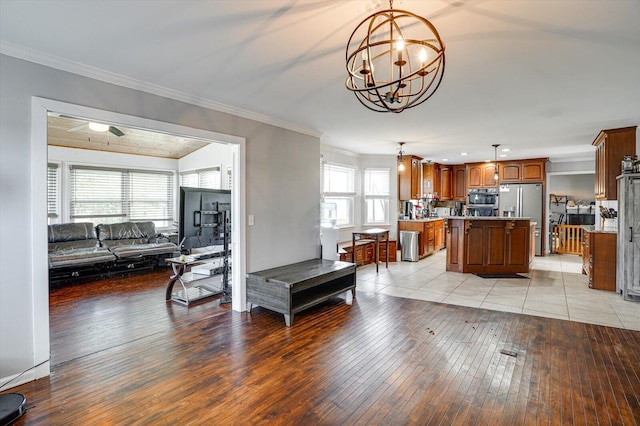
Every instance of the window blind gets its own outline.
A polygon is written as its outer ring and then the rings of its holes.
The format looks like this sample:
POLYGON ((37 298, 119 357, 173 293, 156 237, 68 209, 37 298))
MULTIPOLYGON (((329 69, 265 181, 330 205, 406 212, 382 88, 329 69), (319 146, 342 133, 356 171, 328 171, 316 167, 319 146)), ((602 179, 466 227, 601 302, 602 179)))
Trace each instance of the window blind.
POLYGON ((326 193, 355 194, 355 169, 353 168, 327 163, 325 163, 323 169, 323 192, 326 193))
POLYGON ((365 196, 369 195, 380 196, 389 196, 389 169, 373 169, 369 168, 365 169, 364 178, 365 178, 364 191, 365 196))
POLYGON ((203 169, 185 172, 180 173, 180 186, 191 187, 214 189, 221 189, 221 176, 220 167, 214 167, 216 168, 203 169))
POLYGON ((91 221, 95 223, 114 223, 124 221, 153 221, 158 226, 169 226, 173 220, 173 185, 174 172, 153 171, 77 166, 71 166, 71 194, 70 217, 73 222, 91 221))
POLYGON ((47 209, 48 217, 52 218, 58 217, 58 180, 59 182, 58 173, 58 165, 54 163, 49 163, 47 169, 47 209))

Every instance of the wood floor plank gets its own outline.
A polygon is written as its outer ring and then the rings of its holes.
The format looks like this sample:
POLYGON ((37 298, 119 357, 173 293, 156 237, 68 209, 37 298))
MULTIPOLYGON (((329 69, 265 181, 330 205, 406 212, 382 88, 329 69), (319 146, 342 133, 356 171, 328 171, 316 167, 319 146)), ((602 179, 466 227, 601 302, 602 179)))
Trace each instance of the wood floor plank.
POLYGON ((165 270, 56 290, 51 295, 52 376, 10 389, 27 395, 27 411, 15 425, 158 424, 267 424, 271 425, 398 424, 619 424, 640 425, 640 332, 545 318, 391 297, 381 294, 359 292, 351 307, 338 297, 296 315, 293 327, 285 327, 282 315, 257 307, 251 314, 234 312, 214 298, 189 308, 164 301, 165 270), (499 353, 502 348, 517 352, 517 358, 499 353))

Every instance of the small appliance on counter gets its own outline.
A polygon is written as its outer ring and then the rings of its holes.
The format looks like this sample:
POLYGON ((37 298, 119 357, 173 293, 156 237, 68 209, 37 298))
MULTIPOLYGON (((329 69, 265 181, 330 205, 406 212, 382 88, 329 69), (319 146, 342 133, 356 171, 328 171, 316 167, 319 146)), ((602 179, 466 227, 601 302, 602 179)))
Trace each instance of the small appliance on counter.
POLYGON ((434 209, 436 218, 437 217, 447 217, 451 216, 451 208, 447 207, 435 207, 434 209))
POLYGON ((456 202, 452 214, 455 216, 463 216, 464 214, 464 208, 465 204, 462 202, 456 202))
POLYGON ((628 155, 628 154, 623 156, 623 160, 621 162, 621 173, 625 174, 626 173, 633 173, 634 171, 634 163, 638 163, 638 157, 635 155, 628 155))
POLYGON ((407 220, 414 220, 415 218, 414 204, 410 201, 405 201, 404 204, 403 208, 404 214, 404 219, 407 220))

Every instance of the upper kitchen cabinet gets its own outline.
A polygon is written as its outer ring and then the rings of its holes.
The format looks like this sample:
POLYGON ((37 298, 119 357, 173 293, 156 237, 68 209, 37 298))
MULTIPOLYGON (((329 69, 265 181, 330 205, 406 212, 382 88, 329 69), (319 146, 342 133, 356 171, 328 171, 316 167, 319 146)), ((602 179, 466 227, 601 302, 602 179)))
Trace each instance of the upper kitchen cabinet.
POLYGON ((422 194, 432 194, 440 196, 442 191, 441 190, 441 165, 437 163, 430 162, 422 164, 422 194))
POLYGON ((417 156, 408 155, 402 157, 402 160, 398 159, 398 165, 404 165, 404 170, 398 170, 398 181, 399 199, 404 200, 419 199, 421 195, 421 189, 422 183, 421 178, 422 158, 417 156))
POLYGON ((467 194, 466 187, 466 165, 454 165, 453 168, 453 200, 458 201, 466 201, 467 194))
POLYGON ((494 178, 495 166, 493 162, 488 163, 471 163, 466 165, 466 170, 467 188, 494 188, 498 186, 498 182, 494 178))
POLYGON ((499 179, 500 183, 543 182, 545 179, 545 165, 547 160, 545 157, 540 159, 516 160, 499 162, 499 179))
POLYGON ((592 144, 596 147, 595 160, 595 198, 598 200, 617 200, 617 187, 616 176, 621 173, 621 161, 625 155, 635 155, 636 149, 636 126, 622 128, 605 130, 600 132, 592 144))
POLYGON ((453 166, 447 165, 440 165, 440 200, 454 200, 454 190, 453 186, 454 180, 454 172, 453 166))

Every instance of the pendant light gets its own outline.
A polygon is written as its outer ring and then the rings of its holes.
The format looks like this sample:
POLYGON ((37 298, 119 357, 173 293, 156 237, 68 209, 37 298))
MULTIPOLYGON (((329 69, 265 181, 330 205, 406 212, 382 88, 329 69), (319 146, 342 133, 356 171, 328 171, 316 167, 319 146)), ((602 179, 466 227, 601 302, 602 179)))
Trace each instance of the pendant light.
POLYGON ((443 77, 445 65, 445 47, 434 25, 425 18, 405 10, 393 9, 393 1, 389 0, 389 9, 381 10, 369 16, 358 25, 349 38, 346 50, 346 66, 348 73, 345 85, 365 107, 373 111, 398 113, 422 103, 431 97, 439 87, 443 77))
POLYGON ((497 181, 499 180, 499 176, 497 158, 497 148, 501 145, 499 144, 495 144, 491 145, 494 147, 494 180, 497 181))
POLYGON ((399 150, 398 161, 398 171, 403 172, 405 169, 403 158, 404 153, 402 149, 402 148, 405 143, 406 142, 399 142, 399 146, 400 146, 399 150))

